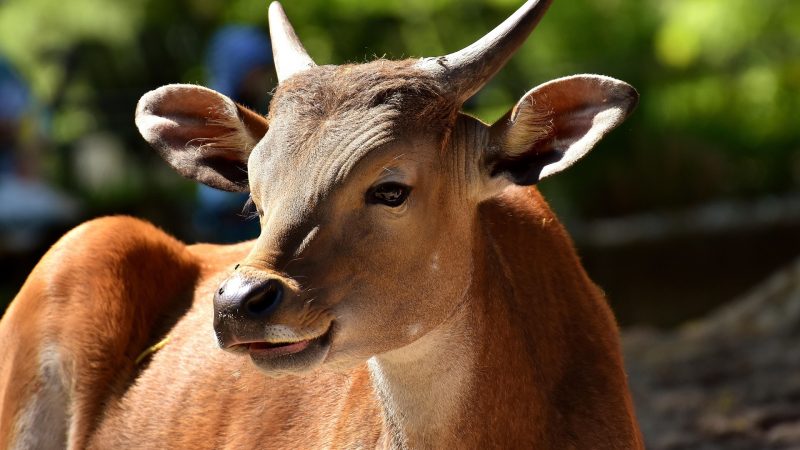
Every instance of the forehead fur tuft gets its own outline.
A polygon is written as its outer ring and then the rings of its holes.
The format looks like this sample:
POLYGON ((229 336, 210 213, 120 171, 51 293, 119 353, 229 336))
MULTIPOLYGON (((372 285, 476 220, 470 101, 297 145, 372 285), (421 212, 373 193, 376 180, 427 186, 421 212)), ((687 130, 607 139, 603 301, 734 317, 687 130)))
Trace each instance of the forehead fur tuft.
POLYGON ((387 106, 397 110, 402 120, 428 126, 440 126, 455 112, 456 106, 439 81, 414 67, 416 60, 395 61, 380 59, 363 64, 352 64, 337 66, 321 66, 301 73, 283 82, 277 90, 270 108, 270 116, 287 109, 310 120, 320 120, 338 115, 367 110, 381 106, 387 106))

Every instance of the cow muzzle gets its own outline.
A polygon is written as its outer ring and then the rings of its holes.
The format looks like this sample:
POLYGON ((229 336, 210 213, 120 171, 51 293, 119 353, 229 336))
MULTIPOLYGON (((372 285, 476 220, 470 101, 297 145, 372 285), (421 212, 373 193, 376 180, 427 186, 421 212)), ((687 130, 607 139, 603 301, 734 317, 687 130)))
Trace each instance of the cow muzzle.
POLYGON ((309 314, 308 308, 303 307, 302 295, 291 283, 275 275, 261 273, 257 275, 240 270, 221 283, 214 296, 214 327, 219 345, 225 350, 237 353, 247 353, 258 366, 268 371, 295 372, 320 362, 326 354, 330 341, 332 319, 326 319, 324 314, 309 314))
POLYGON ((214 328, 221 347, 226 348, 253 340, 261 341, 265 338, 263 330, 272 315, 291 293, 287 284, 277 277, 268 277, 264 279, 254 278, 236 273, 221 283, 213 298, 214 312, 214 328))
POLYGON ((268 317, 279 305, 285 296, 286 287, 282 281, 276 278, 271 278, 264 280, 251 280, 240 276, 234 275, 222 283, 214 296, 215 326, 225 317, 232 317, 242 320, 262 320, 268 317))

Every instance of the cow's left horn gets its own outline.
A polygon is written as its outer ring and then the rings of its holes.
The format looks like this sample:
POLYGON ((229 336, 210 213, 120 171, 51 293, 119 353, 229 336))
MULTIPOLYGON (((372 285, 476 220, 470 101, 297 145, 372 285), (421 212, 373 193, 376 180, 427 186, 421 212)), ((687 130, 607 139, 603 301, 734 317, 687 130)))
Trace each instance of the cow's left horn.
POLYGON ((276 1, 271 3, 268 14, 273 56, 279 83, 287 79, 297 73, 316 66, 314 62, 308 54, 297 36, 286 15, 280 3, 276 1))
POLYGON ((553 0, 529 0, 512 15, 488 34, 469 46, 459 51, 442 57, 424 58, 417 64, 419 68, 436 74, 451 90, 459 102, 465 101, 479 90, 500 70, 523 43, 538 23, 553 0))

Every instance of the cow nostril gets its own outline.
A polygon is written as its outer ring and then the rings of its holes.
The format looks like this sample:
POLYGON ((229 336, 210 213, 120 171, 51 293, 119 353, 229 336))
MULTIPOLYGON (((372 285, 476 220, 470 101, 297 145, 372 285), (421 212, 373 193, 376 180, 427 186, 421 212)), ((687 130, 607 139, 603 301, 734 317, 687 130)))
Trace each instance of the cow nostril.
POLYGON ((270 280, 262 288, 252 292, 249 298, 245 301, 244 308, 248 315, 254 318, 262 318, 269 314, 280 302, 283 295, 283 286, 276 280, 270 280))

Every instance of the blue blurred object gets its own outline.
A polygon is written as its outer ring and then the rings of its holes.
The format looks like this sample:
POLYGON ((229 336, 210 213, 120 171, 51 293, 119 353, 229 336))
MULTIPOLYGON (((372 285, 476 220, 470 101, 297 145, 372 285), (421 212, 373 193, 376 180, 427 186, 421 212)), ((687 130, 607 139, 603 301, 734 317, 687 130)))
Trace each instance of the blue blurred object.
POLYGON ((71 197, 58 191, 28 171, 22 169, 21 158, 31 158, 21 150, 25 140, 20 137, 25 123, 35 120, 35 110, 31 93, 26 83, 7 60, 0 55, 0 253, 28 251, 40 242, 48 228, 73 221, 77 216, 80 206, 71 197))
MULTIPOLYGON (((217 31, 211 40, 207 54, 206 64, 209 75, 209 87, 239 102, 244 101, 239 97, 243 85, 252 71, 272 67, 271 45, 267 35, 257 28, 242 26, 226 26, 217 31)), ((258 221, 245 219, 242 214, 242 208, 248 197, 248 194, 224 192, 201 184, 198 189, 198 208, 195 213, 193 222, 199 239, 217 242, 233 242, 251 239, 257 236, 260 230, 258 221)))
POLYGON ((193 214, 193 226, 199 240, 222 243, 229 243, 242 241, 254 238, 260 233, 260 227, 257 220, 247 220, 243 213, 243 207, 248 197, 247 193, 234 193, 222 191, 202 184, 198 188, 198 207, 193 214))
POLYGON ((241 26, 226 26, 221 29, 213 36, 207 53, 206 64, 210 77, 209 83, 211 88, 236 100, 237 91, 249 72, 260 67, 271 66, 273 61, 270 42, 268 36, 257 28, 241 26))
POLYGON ((29 107, 30 95, 26 85, 7 60, 0 56, 0 176, 15 172, 14 152, 12 146, 14 145, 15 131, 29 107))
POLYGON ((0 121, 19 122, 28 109, 30 104, 30 93, 26 85, 13 68, 8 61, 0 56, 0 121))
POLYGON ((30 250, 40 243, 49 228, 58 225, 72 222, 78 218, 80 208, 78 203, 69 196, 54 189, 41 180, 20 177, 12 174, 0 174, 0 253, 8 251, 20 252, 30 250))

